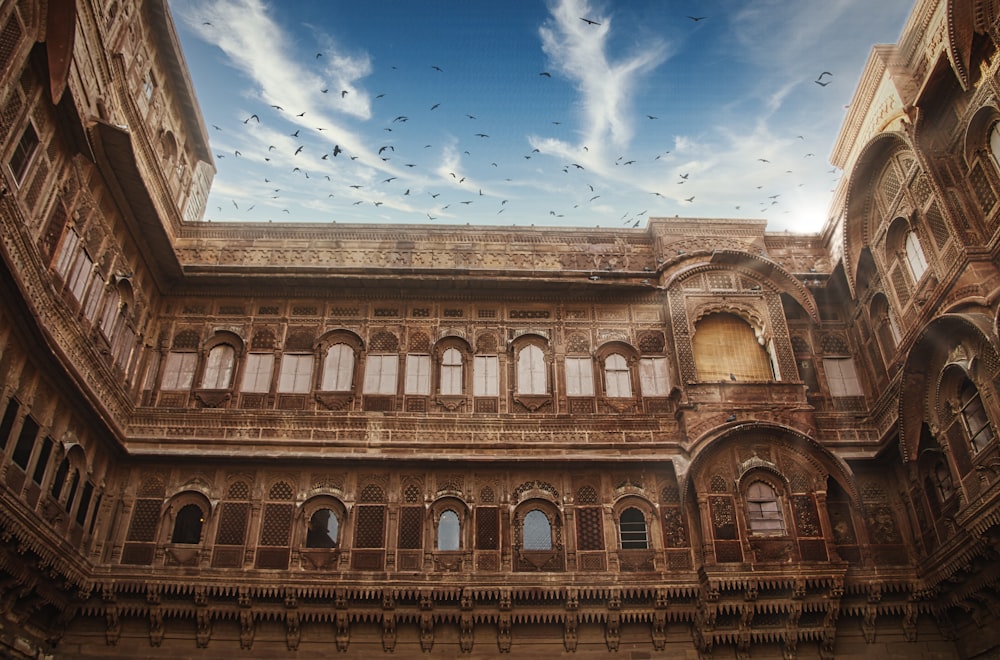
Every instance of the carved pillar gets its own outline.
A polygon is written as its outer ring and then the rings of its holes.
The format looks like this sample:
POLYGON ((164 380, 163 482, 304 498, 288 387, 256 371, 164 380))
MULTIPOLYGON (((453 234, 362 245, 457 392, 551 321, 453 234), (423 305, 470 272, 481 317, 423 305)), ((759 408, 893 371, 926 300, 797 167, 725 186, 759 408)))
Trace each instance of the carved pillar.
POLYGON ((203 587, 199 587, 195 593, 194 599, 196 607, 196 642, 198 648, 206 648, 210 640, 212 632, 211 613, 208 607, 208 599, 203 587))
POLYGON ((391 592, 384 592, 382 600, 382 646, 384 652, 393 652, 396 644, 396 624, 394 610, 395 604, 395 600, 391 592))
POLYGON ((251 649, 253 645, 255 632, 254 617, 252 609, 252 602, 245 588, 241 588, 238 598, 240 633, 240 649, 251 649))
POLYGON ((609 651, 614 652, 618 651, 620 643, 621 633, 620 627, 621 621, 621 598, 620 593, 617 589, 613 589, 607 604, 608 610, 605 634, 606 643, 609 651))
POLYGON ((301 637, 299 614, 297 610, 297 596, 294 589, 288 589, 286 593, 284 601, 285 608, 286 640, 286 644, 289 651, 297 651, 301 637))
POLYGON ((420 635, 420 643, 422 651, 429 652, 432 650, 434 642, 434 624, 432 611, 434 606, 433 598, 430 591, 422 591, 420 596, 419 607, 421 611, 419 619, 420 635))

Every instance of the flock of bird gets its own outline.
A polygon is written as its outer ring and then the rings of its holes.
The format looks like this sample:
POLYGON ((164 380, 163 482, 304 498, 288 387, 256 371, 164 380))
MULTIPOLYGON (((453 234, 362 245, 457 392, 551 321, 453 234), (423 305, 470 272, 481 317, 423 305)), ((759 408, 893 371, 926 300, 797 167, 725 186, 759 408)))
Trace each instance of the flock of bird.
MULTIPOLYGON (((390 91, 372 97, 373 116, 384 116, 384 141, 375 146, 358 148, 357 152, 331 138, 327 127, 308 125, 308 111, 297 112, 278 104, 270 104, 236 121, 212 123, 212 145, 227 144, 228 150, 215 149, 216 168, 221 170, 234 160, 254 160, 263 180, 242 187, 256 194, 230 200, 237 217, 213 197, 214 209, 209 208, 205 218, 258 220, 273 213, 284 213, 278 219, 296 221, 285 199, 300 205, 305 188, 315 200, 336 201, 338 210, 331 221, 369 221, 372 211, 361 211, 367 206, 378 208, 388 204, 410 221, 462 218, 474 204, 499 216, 517 206, 515 186, 496 186, 493 182, 513 182, 504 169, 515 170, 484 148, 492 139, 490 130, 471 112, 454 112, 451 127, 476 142, 475 147, 464 141, 460 146, 461 156, 479 160, 494 175, 476 184, 477 178, 463 170, 443 172, 426 154, 435 153, 435 145, 427 143, 415 152, 413 139, 402 140, 414 118, 451 111, 438 101, 423 108, 410 108, 406 113, 386 112, 395 99, 390 91), (261 144, 255 133, 268 123, 266 134, 276 143, 261 144), (274 130, 296 127, 281 140, 274 139, 274 130), (353 182, 351 165, 359 168, 353 182), (361 207, 355 212, 348 212, 350 207, 361 207)), ((604 195, 605 182, 580 162, 563 162, 558 164, 576 195, 571 198, 556 194, 546 216, 535 219, 542 224, 577 214, 580 208, 599 203, 604 195)), ((677 169, 660 165, 667 162, 672 151, 663 149, 651 157, 620 155, 612 165, 623 168, 662 167, 663 182, 676 188, 649 191, 653 201, 685 206, 694 205, 698 197, 678 195, 676 187, 691 183, 693 172, 681 172, 669 184, 668 173, 677 169)), ((764 190, 761 184, 759 200, 746 204, 746 211, 773 212, 783 193, 764 190)), ((639 227, 649 208, 627 211, 617 218, 607 217, 603 224, 639 227)), ((324 86, 317 92, 345 101, 352 91, 324 86)), ((525 160, 555 158, 536 149, 525 149, 521 156, 525 160)), ((828 85, 833 74, 824 70, 814 82, 821 87, 828 85)), ((445 67, 428 63, 427 70, 438 76, 447 76, 445 67)), ((589 26, 600 26, 601 22, 585 17, 579 19, 589 26)), ((543 70, 537 74, 540 79, 552 79, 552 73, 543 70)), ((758 158, 758 168, 771 165, 767 158, 758 158)), ((658 121, 657 114, 645 114, 645 121, 658 121)), ((696 24, 706 16, 686 16, 696 24)), ((323 52, 316 52, 315 60, 325 57, 323 52)), ((734 211, 743 211, 743 204, 734 206, 734 211)), ((551 124, 557 127, 563 122, 552 119, 551 124)), ((773 181, 773 172, 762 181, 773 181)))

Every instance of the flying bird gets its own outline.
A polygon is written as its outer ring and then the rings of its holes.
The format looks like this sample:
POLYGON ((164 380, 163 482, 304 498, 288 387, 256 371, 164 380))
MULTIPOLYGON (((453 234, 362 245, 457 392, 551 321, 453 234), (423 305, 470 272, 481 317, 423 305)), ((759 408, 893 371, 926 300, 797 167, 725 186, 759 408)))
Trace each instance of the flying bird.
POLYGON ((443 70, 441 67, 434 65, 432 65, 431 68, 439 72, 443 72, 443 70))
POLYGON ((332 153, 333 153, 334 158, 335 157, 341 153, 342 153, 342 149, 338 146, 340 145, 335 145, 335 146, 332 153))
POLYGON ((348 93, 349 93, 348 90, 342 90, 341 93, 341 97, 344 98, 345 98, 348 93))
POLYGON ((708 17, 704 16, 692 16, 688 15, 686 17, 694 22, 698 22, 708 17))
POLYGON ((548 72, 544 71, 537 74, 540 76, 551 78, 551 74, 548 72))
POLYGON ((582 17, 579 19, 590 25, 600 26, 602 24, 598 22, 588 18, 582 17))
POLYGON ((695 197, 696 196, 692 196, 690 197, 685 199, 684 201, 691 203, 694 201, 695 197))
POLYGON ((256 120, 258 124, 260 122, 259 118, 257 114, 253 114, 249 116, 249 117, 245 119, 243 123, 246 124, 252 119, 256 120))

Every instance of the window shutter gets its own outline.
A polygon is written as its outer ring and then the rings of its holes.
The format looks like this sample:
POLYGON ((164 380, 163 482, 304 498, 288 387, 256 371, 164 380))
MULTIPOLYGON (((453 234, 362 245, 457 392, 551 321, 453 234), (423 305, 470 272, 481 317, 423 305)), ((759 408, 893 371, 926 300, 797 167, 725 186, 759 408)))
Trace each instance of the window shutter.
POLYGON ((345 344, 335 344, 328 349, 324 365, 322 388, 325 391, 350 391, 354 367, 354 351, 345 344))
POLYGON ((474 396, 498 396, 498 356, 476 356, 474 362, 474 396))
POLYGON ((269 353, 252 353, 247 355, 241 390, 245 392, 268 392, 270 389, 270 383, 274 359, 274 355, 269 353))
POLYGON ((669 393, 670 385, 666 358, 642 358, 639 363, 641 389, 644 396, 665 396, 669 393))
POLYGON ((406 375, 404 392, 407 394, 420 395, 425 395, 430 394, 430 357, 426 355, 406 355, 406 375))
POLYGON ((441 368, 440 389, 441 395, 461 395, 463 390, 462 375, 462 357, 460 352, 454 348, 449 348, 444 353, 441 368))
POLYGON ((566 378, 567 396, 594 396, 593 370, 591 358, 580 357, 568 357, 565 362, 566 366, 566 378))
POLYGON ((286 393, 301 393, 310 391, 313 355, 287 354, 282 359, 279 380, 278 391, 286 393))

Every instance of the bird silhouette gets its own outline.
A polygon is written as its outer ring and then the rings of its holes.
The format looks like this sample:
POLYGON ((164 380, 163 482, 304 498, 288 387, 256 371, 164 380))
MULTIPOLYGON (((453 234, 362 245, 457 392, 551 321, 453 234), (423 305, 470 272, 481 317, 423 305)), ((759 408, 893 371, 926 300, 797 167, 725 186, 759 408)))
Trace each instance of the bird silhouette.
POLYGON ((686 17, 694 22, 698 22, 708 17, 704 16, 692 16, 688 15, 686 17))
POLYGON ((602 24, 601 23, 588 18, 580 17, 580 20, 584 21, 586 24, 591 25, 599 26, 602 24))

